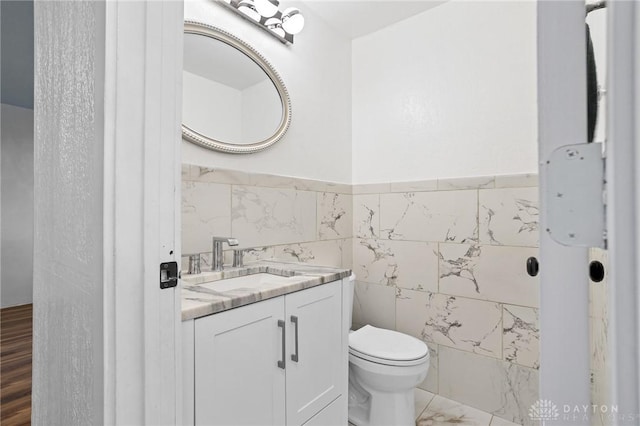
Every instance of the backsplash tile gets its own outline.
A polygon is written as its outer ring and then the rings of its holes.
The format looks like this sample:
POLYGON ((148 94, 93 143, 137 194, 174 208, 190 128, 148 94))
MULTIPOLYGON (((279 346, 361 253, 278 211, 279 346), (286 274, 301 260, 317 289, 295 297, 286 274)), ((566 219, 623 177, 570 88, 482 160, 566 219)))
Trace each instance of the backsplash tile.
POLYGON ((491 176, 489 177, 468 177, 458 178, 438 179, 438 190, 457 190, 468 189, 489 188, 493 188, 495 184, 495 177, 491 176))
MULTIPOLYGON (((243 257, 243 262, 247 263, 250 262, 262 260, 273 259, 275 258, 275 246, 266 246, 264 247, 256 247, 243 249, 244 252, 243 257)), ((233 258, 233 250, 224 250, 224 264, 232 264, 233 258)), ((211 255, 208 252, 207 255, 211 255)))
POLYGON ((457 244, 441 244, 439 245, 440 261, 440 270, 439 291, 446 294, 462 296, 518 305, 538 307, 539 303, 539 278, 527 275, 525 266, 527 258, 534 256, 538 256, 536 248, 479 245, 457 244))
POLYGON ((299 262, 322 266, 343 266, 343 251, 352 251, 350 238, 349 239, 335 240, 317 241, 306 243, 299 243, 287 245, 274 246, 274 257, 279 260, 287 262, 299 262))
POLYGON ((230 185, 203 182, 183 181, 182 186, 182 253, 187 254, 211 251, 211 237, 219 235, 226 236, 231 233, 231 189, 230 185))
POLYGON ((480 242, 483 244, 537 247, 539 243, 539 221, 538 192, 537 188, 501 188, 503 189, 479 190, 480 220, 480 242))
POLYGON ((379 238, 380 234, 380 196, 377 194, 370 194, 366 195, 353 195, 353 232, 355 237, 367 239, 379 238))
POLYGON ((477 270, 479 259, 481 252, 481 247, 477 245, 463 244, 439 244, 439 275, 440 291, 451 294, 469 295, 471 297, 478 297, 481 293, 479 281, 477 277, 477 270), (455 287, 451 290, 449 287, 455 287))
POLYGON ((539 378, 537 370, 485 356, 477 355, 451 348, 440 346, 439 361, 439 391, 440 395, 463 403, 505 419, 519 424, 530 425, 535 424, 528 415, 528 408, 538 399, 539 378))
POLYGON ((475 353, 495 357, 501 357, 501 335, 502 317, 501 306, 496 303, 432 293, 428 297, 426 308, 428 313, 423 331, 423 338, 443 346, 449 346, 475 353))
POLYGON ((495 188, 503 188, 507 187, 511 188, 522 187, 538 187, 539 183, 539 179, 537 174, 517 174, 513 175, 499 175, 495 176, 495 188))
POLYGON ((418 385, 419 388, 433 393, 438 393, 438 370, 439 360, 438 345, 429 343, 426 343, 429 349, 430 357, 429 364, 429 368, 426 379, 422 383, 418 385))
POLYGON ((190 167, 190 180, 194 180, 200 182, 210 182, 239 185, 251 185, 251 175, 248 173, 234 170, 214 169, 200 166, 192 165, 190 167))
POLYGON ((353 269, 353 255, 354 251, 353 247, 355 239, 350 237, 349 239, 343 240, 342 249, 342 262, 341 267, 346 268, 353 269))
POLYGON ((181 167, 181 178, 182 182, 186 181, 187 180, 192 180, 191 175, 191 170, 193 166, 192 165, 183 163, 181 167))
POLYGON ((395 319, 395 311, 396 307, 395 300, 395 288, 387 286, 356 281, 355 285, 353 315, 353 324, 361 326, 368 324, 377 327, 394 330, 396 328, 395 319))
POLYGON ((405 240, 439 242, 462 242, 477 241, 478 236, 477 205, 477 191, 444 191, 440 192, 420 192, 380 194, 380 224, 381 238, 395 240, 405 240))
POLYGON ((390 192, 407 192, 430 191, 434 191, 438 189, 438 180, 432 180, 419 181, 407 182, 392 182, 390 185, 390 192))
MULTIPOLYGON (((266 259, 275 259, 294 262, 303 262, 320 265, 350 268, 353 254, 351 185, 250 173, 184 164, 182 168, 183 254, 182 269, 186 271, 188 266, 187 254, 200 253, 202 271, 211 268, 211 236, 215 235, 236 237, 240 244, 237 248, 244 249, 244 262, 266 259)), ((233 250, 225 245, 224 264, 232 264, 233 250)))
POLYGON ((397 330, 417 337, 425 341, 502 359, 502 309, 500 305, 495 303, 445 295, 441 294, 407 290, 402 289, 397 293, 396 306, 396 324, 397 330))
POLYGON ((538 310, 533 308, 509 305, 503 305, 503 359, 512 362, 525 366, 539 369, 539 323, 538 310))
POLYGON ((436 244, 416 241, 394 241, 374 239, 355 239, 354 243, 353 270, 359 280, 389 286, 396 286, 409 289, 432 291, 437 291, 437 271, 438 265, 436 244))
POLYGON ((373 184, 353 184, 352 189, 353 194, 374 194, 385 193, 390 192, 391 188, 391 183, 375 183, 373 184))
POLYGON ((346 194, 351 194, 352 189, 350 185, 299 178, 273 175, 256 173, 252 173, 250 176, 251 185, 265 187, 287 189, 293 189, 306 191, 325 192, 334 192, 346 194))
POLYGON ((249 186, 233 186, 232 190, 231 229, 232 235, 239 240, 241 246, 276 245, 306 241, 314 241, 316 237, 316 192, 285 189, 277 189, 249 186))
POLYGON ((352 213, 353 205, 351 195, 327 192, 317 193, 317 228, 318 234, 317 239, 322 240, 341 238, 349 238, 352 236, 353 224, 353 217, 352 213))

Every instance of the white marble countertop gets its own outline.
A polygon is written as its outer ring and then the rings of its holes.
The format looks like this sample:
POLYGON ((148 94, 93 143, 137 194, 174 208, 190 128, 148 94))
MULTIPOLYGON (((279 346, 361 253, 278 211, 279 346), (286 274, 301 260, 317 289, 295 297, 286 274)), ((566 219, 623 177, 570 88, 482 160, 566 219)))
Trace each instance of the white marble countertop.
POLYGON ((183 275, 182 280, 182 320, 184 321, 201 317, 312 287, 331 282, 350 276, 351 271, 347 269, 315 266, 299 263, 291 263, 272 261, 260 261, 250 263, 240 268, 229 268, 219 272, 205 272, 195 275, 183 275), (240 287, 224 290, 216 289, 216 285, 220 286, 222 280, 255 274, 267 273, 279 276, 257 286, 247 287, 240 287))

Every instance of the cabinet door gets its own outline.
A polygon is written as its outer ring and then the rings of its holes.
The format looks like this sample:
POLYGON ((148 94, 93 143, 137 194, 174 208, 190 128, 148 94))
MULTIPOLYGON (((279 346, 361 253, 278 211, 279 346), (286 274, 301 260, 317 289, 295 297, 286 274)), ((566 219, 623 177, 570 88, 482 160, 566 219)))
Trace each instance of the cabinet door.
POLYGON ((287 348, 288 354, 286 374, 287 404, 287 425, 301 425, 339 396, 341 391, 342 352, 347 349, 342 347, 342 319, 341 282, 332 283, 286 295, 285 300, 285 307, 287 326, 287 348))
POLYGON ((348 422, 344 417, 343 412, 346 405, 346 398, 342 397, 339 397, 305 423, 304 426, 345 426, 348 422))
POLYGON ((196 320, 195 327, 195 425, 283 425, 285 421, 285 370, 276 365, 283 355, 283 328, 278 326, 278 320, 283 321, 284 297, 279 297, 196 320))

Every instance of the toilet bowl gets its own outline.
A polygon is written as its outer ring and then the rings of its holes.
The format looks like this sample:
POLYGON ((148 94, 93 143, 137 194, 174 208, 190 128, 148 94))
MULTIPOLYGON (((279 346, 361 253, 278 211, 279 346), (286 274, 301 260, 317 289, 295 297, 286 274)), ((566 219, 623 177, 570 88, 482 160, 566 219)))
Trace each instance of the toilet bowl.
MULTIPOLYGON (((429 366, 429 351, 425 343, 413 337, 394 331, 367 325, 349 334, 349 403, 348 412, 349 422, 357 426, 404 426, 415 425, 414 412, 414 388, 426 378, 429 366)), ((351 279, 353 284, 354 275, 351 279)))

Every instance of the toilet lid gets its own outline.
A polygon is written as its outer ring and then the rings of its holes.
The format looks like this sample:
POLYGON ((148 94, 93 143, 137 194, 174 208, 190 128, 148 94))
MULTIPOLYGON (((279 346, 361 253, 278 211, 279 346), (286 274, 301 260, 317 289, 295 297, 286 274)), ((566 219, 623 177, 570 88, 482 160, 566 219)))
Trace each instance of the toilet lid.
POLYGON ((377 328, 369 325, 367 325, 349 335, 349 345, 350 349, 371 357, 383 360, 396 361, 410 361, 424 358, 428 353, 428 348, 425 343, 413 337, 395 331, 377 328))

